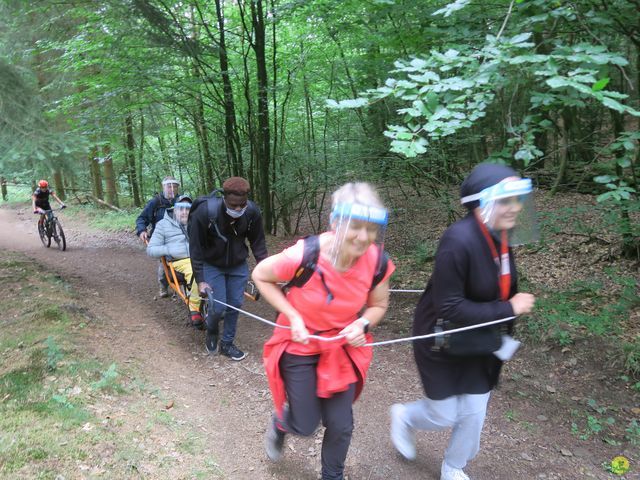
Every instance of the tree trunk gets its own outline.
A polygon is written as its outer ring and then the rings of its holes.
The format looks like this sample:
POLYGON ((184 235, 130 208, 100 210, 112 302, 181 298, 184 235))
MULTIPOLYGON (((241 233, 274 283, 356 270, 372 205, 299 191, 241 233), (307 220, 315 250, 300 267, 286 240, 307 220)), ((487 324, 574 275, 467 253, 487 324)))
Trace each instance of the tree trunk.
POLYGON ((103 147, 103 156, 104 172, 106 187, 106 193, 107 203, 119 207, 118 197, 116 185, 116 181, 111 154, 110 147, 108 144, 103 147))
POLYGON ((127 168, 127 176, 134 205, 137 207, 142 207, 138 186, 137 174, 135 158, 135 142, 133 128, 133 121, 131 113, 127 112, 125 119, 126 154, 127 168))
POLYGON ((62 175, 61 171, 57 168, 53 173, 54 188, 57 196, 62 200, 65 200, 66 197, 65 192, 62 175))
MULTIPOLYGON (((618 204, 620 217, 619 218, 619 228, 622 233, 622 256, 629 258, 640 258, 639 252, 640 246, 640 239, 633 236, 633 229, 630 216, 628 201, 619 201, 618 204)), ((610 108, 612 119, 613 135, 616 140, 624 132, 624 118, 620 113, 610 108)), ((620 179, 624 178, 623 168, 616 162, 616 174, 620 179)), ((615 153, 616 157, 622 157, 625 152, 624 147, 620 147, 615 153)))
POLYGON ((550 195, 555 195, 565 178, 570 156, 570 133, 572 129, 571 123, 572 121, 572 115, 566 108, 561 114, 558 120, 562 137, 562 146, 560 149, 560 163, 554 183, 550 191, 550 195))
POLYGON ((256 57, 258 89, 258 130, 257 134, 258 144, 258 169, 259 183, 258 187, 260 204, 263 211, 266 231, 271 231, 273 217, 270 199, 270 147, 271 143, 270 136, 268 85, 268 80, 266 60, 265 29, 262 0, 251 0, 251 6, 252 22, 254 30, 254 39, 253 47, 256 57))
POLYGON ((214 181, 213 160, 211 154, 210 144, 204 116, 204 105, 201 93, 198 93, 196 100, 196 117, 195 121, 196 125, 196 131, 202 151, 202 159, 204 166, 204 172, 206 189, 209 191, 213 190, 215 185, 214 181))
POLYGON ((143 168, 144 155, 145 141, 145 118, 142 109, 140 109, 140 136, 138 152, 137 173, 137 182, 139 190, 139 195, 141 203, 145 197, 144 191, 143 176, 142 172, 143 168))
POLYGON ((225 121, 225 147, 227 160, 232 166, 232 175, 244 176, 242 157, 240 147, 240 142, 237 129, 235 106, 232 87, 229 75, 229 62, 227 52, 224 19, 224 14, 220 0, 216 0, 215 3, 219 34, 219 61, 223 87, 223 98, 225 121))
POLYGON ((94 196, 102 200, 104 199, 104 196, 102 184, 102 177, 100 169, 100 160, 98 156, 98 147, 94 146, 91 150, 89 159, 90 167, 90 171, 92 183, 92 191, 94 196))
POLYGON ((7 186, 7 182, 5 178, 6 177, 0 177, 0 187, 3 201, 7 201, 8 197, 7 186))

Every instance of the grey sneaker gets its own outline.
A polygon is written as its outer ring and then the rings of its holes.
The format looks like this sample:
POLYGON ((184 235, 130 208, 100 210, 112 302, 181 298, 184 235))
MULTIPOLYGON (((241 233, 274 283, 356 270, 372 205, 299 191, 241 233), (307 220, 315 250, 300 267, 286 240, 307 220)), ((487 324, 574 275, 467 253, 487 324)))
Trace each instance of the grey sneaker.
POLYGON ((232 360, 237 361, 241 361, 248 355, 242 351, 238 348, 232 343, 226 343, 220 342, 220 353, 228 357, 232 360))
POLYGON ((441 480, 471 480, 469 476, 465 474, 463 470, 454 468, 450 466, 444 461, 443 461, 441 469, 441 480))
POLYGON ((158 297, 163 298, 165 298, 169 296, 169 294, 167 288, 167 287, 161 285, 159 288, 158 297))
POLYGON ((282 456, 283 446, 284 446, 285 432, 278 428, 275 414, 274 414, 267 428, 265 435, 265 449, 267 456, 271 461, 276 462, 280 460, 282 456))
POLYGON ((406 407, 402 404, 395 404, 390 407, 391 426, 390 431, 392 443, 398 452, 407 460, 415 460, 416 456, 415 437, 415 432, 406 422, 404 418, 406 407))

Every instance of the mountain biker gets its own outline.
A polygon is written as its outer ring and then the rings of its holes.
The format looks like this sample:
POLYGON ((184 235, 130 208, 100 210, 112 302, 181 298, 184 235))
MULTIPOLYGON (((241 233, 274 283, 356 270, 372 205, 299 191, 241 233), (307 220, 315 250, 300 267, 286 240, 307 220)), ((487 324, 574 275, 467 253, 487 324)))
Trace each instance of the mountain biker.
POLYGON ((41 214, 37 225, 42 225, 46 215, 51 215, 52 208, 49 201, 49 197, 52 196, 60 204, 61 208, 66 208, 66 206, 57 196, 54 191, 49 188, 49 182, 43 179, 38 182, 38 186, 32 195, 32 205, 33 213, 39 213, 41 214))

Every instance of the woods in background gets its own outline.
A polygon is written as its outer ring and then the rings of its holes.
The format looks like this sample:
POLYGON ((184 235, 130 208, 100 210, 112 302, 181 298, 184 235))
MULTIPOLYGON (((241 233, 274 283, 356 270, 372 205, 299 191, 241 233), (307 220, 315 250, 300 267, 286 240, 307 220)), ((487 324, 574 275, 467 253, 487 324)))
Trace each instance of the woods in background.
POLYGON ((207 193, 230 175, 245 176, 253 186, 253 196, 262 207, 267 230, 295 234, 303 220, 319 231, 327 194, 336 184, 355 178, 443 196, 472 166, 488 158, 509 164, 551 191, 576 191, 595 194, 615 215, 612 226, 620 235, 624 255, 638 256, 640 232, 632 217, 640 210, 638 197, 640 18, 637 0, 586 0, 581 2, 534 0, 458 1, 406 0, 292 1, 274 0, 206 1, 120 0, 66 3, 6 1, 0 7, 0 169, 28 183, 32 176, 51 176, 56 192, 85 192, 116 207, 142 206, 166 172, 174 175, 191 194, 207 193))

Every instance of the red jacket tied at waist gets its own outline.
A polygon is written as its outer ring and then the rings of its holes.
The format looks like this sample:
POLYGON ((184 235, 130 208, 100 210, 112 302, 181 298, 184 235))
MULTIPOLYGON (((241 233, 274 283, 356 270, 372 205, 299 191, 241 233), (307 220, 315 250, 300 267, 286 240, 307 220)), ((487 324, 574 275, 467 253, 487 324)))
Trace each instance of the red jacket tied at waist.
MULTIPOLYGON (((317 367, 317 395, 321 398, 328 398, 339 392, 346 391, 351 383, 356 383, 356 391, 354 401, 360 395, 373 354, 371 347, 351 347, 343 338, 338 340, 325 342, 311 339, 304 349, 306 355, 320 355, 317 367)), ((282 355, 291 343, 290 333, 288 329, 277 328, 272 336, 264 346, 263 357, 265 368, 277 415, 282 418, 282 411, 286 398, 286 393, 284 383, 280 373, 279 362, 282 355)), ((337 329, 323 334, 330 338, 338 334, 337 329)), ((299 352, 301 344, 297 344, 295 349, 299 352)), ((371 335, 367 335, 367 342, 371 341, 371 335)))

